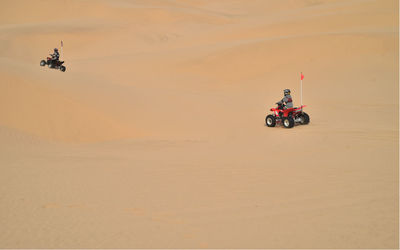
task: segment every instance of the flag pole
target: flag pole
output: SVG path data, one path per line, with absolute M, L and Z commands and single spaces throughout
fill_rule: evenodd
M 63 41 L 61 39 L 61 54 L 63 57 Z
M 303 107 L 302 100 L 302 88 L 303 76 L 301 71 L 301 89 L 300 87 L 301 91 L 301 111 Z

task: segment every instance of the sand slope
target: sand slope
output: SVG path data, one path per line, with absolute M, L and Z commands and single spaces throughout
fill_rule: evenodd
M 0 248 L 398 248 L 398 175 L 398 3 L 394 1 L 364 0 L 290 0 L 278 1 L 256 0 L 187 1 L 179 0 L 30 1 L 20 0 L 0 3 L 0 190 Z M 282 89 L 291 88 L 296 105 L 300 105 L 299 82 L 300 70 L 305 75 L 303 100 L 311 117 L 311 124 L 290 129 L 269 128 L 264 125 L 265 114 L 282 96 Z M 65 73 L 38 66 L 40 62 L 61 40 L 65 41 L 62 56 L 67 68 Z M 48 18 L 55 9 L 58 14 Z

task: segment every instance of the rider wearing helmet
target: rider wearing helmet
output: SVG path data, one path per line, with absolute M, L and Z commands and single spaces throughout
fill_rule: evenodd
M 52 60 L 57 61 L 58 61 L 60 56 L 57 48 L 54 48 L 54 54 L 50 55 L 52 56 Z
M 276 103 L 279 105 L 285 104 L 284 109 L 293 108 L 293 102 L 292 98 L 290 94 L 291 93 L 289 89 L 285 89 L 284 92 L 284 98 L 280 101 Z

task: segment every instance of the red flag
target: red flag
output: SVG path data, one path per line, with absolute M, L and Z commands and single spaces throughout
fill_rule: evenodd
M 63 47 L 63 41 L 61 39 L 61 47 Z
M 301 80 L 305 79 L 304 78 L 304 76 L 301 72 Z

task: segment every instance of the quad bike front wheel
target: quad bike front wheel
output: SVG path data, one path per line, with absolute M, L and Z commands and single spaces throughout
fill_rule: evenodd
M 303 112 L 300 117 L 300 124 L 305 125 L 309 123 L 310 121 L 309 115 L 307 113 Z
M 293 118 L 291 117 L 285 117 L 282 122 L 285 128 L 291 128 L 293 127 L 295 123 Z
M 62 72 L 65 72 L 66 68 L 65 66 L 61 66 L 60 69 Z
M 273 115 L 269 115 L 267 116 L 265 122 L 266 120 L 266 125 L 269 127 L 275 127 L 276 123 L 276 119 Z
M 46 61 L 45 60 L 41 60 L 40 65 L 41 66 L 45 66 L 46 65 Z

